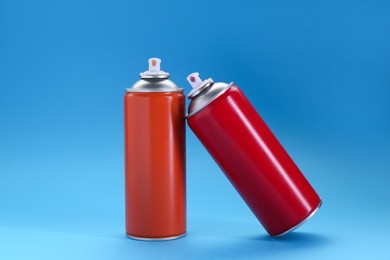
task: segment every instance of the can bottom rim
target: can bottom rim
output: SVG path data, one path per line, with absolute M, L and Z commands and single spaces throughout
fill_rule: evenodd
M 126 237 L 134 240 L 145 241 L 166 241 L 178 239 L 183 237 L 186 236 L 186 232 L 183 232 L 185 233 L 176 236 L 164 237 L 153 238 L 147 237 L 141 237 L 130 235 L 126 233 Z
M 283 236 L 293 231 L 302 225 L 310 219 L 320 208 L 322 204 L 322 203 L 321 199 L 320 202 L 316 208 L 304 219 L 296 225 L 289 229 L 288 230 L 276 235 L 272 236 L 273 237 L 275 238 Z

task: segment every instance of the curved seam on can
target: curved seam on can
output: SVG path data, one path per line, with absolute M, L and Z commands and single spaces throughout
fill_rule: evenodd
M 319 210 L 322 205 L 322 200 L 320 200 L 320 202 L 318 206 L 304 219 L 293 227 L 277 235 L 271 236 L 275 238 L 281 237 L 293 231 L 298 228 L 305 223 L 313 216 L 314 216 L 317 211 Z
M 180 235 L 168 237 L 152 238 L 143 237 L 133 236 L 126 233 L 126 237 L 127 237 L 134 240 L 143 241 L 157 242 L 160 241 L 166 241 L 178 239 L 183 237 L 186 236 L 187 232 L 185 232 L 181 234 Z
M 173 90 L 169 90 L 153 91 L 145 91 L 145 90 L 144 88 L 141 92 L 141 90 L 135 90 L 131 88 L 127 88 L 126 90 L 126 94 L 127 92 L 140 93 L 156 93 L 173 92 L 184 92 L 184 89 L 182 88 L 177 89 Z
M 187 114 L 185 118 L 188 119 L 192 116 L 200 111 L 210 104 L 211 102 L 215 100 L 229 89 L 232 87 L 233 83 L 233 82 L 229 84 L 227 88 L 222 91 L 218 94 L 216 95 L 201 107 L 193 111 L 189 114 Z
M 149 75 L 151 76 L 145 75 L 140 75 L 140 78 L 143 79 L 154 79 L 152 78 L 161 79 L 167 79 L 169 78 L 169 73 L 167 73 L 168 75 Z M 143 74 L 142 72 L 141 74 Z
M 205 90 L 213 84 L 214 83 L 211 79 L 211 82 L 209 82 L 206 84 L 202 86 L 193 93 L 191 95 L 191 93 L 187 96 L 192 99 L 193 98 L 194 98 L 200 94 L 201 92 Z

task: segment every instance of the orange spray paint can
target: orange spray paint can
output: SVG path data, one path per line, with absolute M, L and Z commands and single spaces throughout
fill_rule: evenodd
M 140 79 L 132 87 L 127 89 L 124 99 L 125 145 L 125 183 L 126 233 L 128 237 L 141 240 L 166 240 L 178 238 L 184 236 L 186 232 L 186 187 L 185 164 L 185 97 L 182 89 L 178 88 L 169 78 L 169 73 L 160 70 L 160 59 L 152 57 L 149 61 L 149 70 L 140 74 Z

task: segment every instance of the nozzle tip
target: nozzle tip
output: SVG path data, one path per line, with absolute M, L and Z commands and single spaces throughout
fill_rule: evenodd
M 213 80 L 210 78 L 206 80 L 202 80 L 199 76 L 199 72 L 195 72 L 188 75 L 187 80 L 190 84 L 192 88 L 188 96 L 191 98 L 195 96 L 201 91 L 206 87 L 210 85 L 209 83 L 213 83 Z
M 193 89 L 200 87 L 200 85 L 201 85 L 203 81 L 202 80 L 199 76 L 199 73 L 197 72 L 193 72 L 195 73 L 191 73 L 187 78 L 188 82 L 189 82 Z
M 160 67 L 161 61 L 159 58 L 151 58 L 148 60 L 149 64 L 149 71 L 157 72 L 160 71 Z

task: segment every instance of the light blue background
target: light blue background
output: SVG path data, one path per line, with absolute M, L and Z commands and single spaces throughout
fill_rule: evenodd
M 349 1 L 345 0 L 313 1 L 185 1 L 0 1 L 0 259 L 66 259 L 209 258 L 390 259 L 390 203 L 390 5 L 389 1 Z M 147 59 L 154 56 L 163 59 L 163 69 L 170 72 L 172 80 L 189 92 L 189 86 L 185 79 L 190 72 L 199 71 L 204 78 L 211 77 L 217 81 L 234 82 L 240 86 L 323 199 L 323 207 L 311 220 L 290 236 L 276 240 L 269 237 L 191 131 L 187 128 L 188 236 L 176 241 L 151 243 L 128 240 L 124 235 L 123 90 L 136 82 L 139 72 L 146 70 Z

